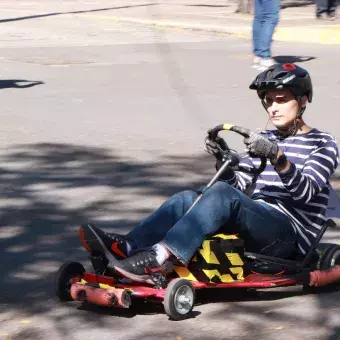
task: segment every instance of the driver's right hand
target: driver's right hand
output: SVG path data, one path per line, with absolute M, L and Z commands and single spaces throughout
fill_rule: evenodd
M 221 152 L 221 148 L 223 151 L 223 145 L 222 138 L 218 137 L 217 136 L 216 141 L 213 141 L 207 136 L 204 141 L 204 147 L 205 151 L 212 155 L 216 157 L 216 159 L 221 160 L 223 156 Z

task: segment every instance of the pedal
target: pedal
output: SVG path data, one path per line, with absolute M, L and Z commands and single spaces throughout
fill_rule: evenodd
M 161 266 L 155 269 L 147 268 L 148 274 L 150 274 L 150 276 L 155 285 L 156 288 L 165 288 L 167 285 L 167 281 L 168 281 L 165 276 L 167 272 L 167 268 L 171 268 L 166 264 L 163 266 Z

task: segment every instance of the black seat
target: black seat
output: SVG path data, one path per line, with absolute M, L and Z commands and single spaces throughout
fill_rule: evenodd
M 276 263 L 272 263 L 259 260 L 255 260 L 253 261 L 246 261 L 244 267 L 245 276 L 246 275 L 253 273 L 264 274 L 268 274 L 272 275 L 279 274 L 294 274 L 298 272 L 299 270 L 298 268 L 281 264 Z

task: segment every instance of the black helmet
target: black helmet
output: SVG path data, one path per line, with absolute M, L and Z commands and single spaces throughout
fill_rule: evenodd
M 264 71 L 258 75 L 252 83 L 249 88 L 256 90 L 260 99 L 264 100 L 265 94 L 266 91 L 274 89 L 287 89 L 291 90 L 296 97 L 300 98 L 305 95 L 308 97 L 308 101 L 312 103 L 313 90 L 310 76 L 308 72 L 304 69 L 294 64 L 287 63 L 285 64 L 275 64 Z

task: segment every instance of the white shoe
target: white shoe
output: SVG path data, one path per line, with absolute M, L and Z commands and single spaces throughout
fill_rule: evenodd
M 252 68 L 258 68 L 261 60 L 261 57 L 255 56 L 254 55 L 253 60 Z
M 263 71 L 272 66 L 276 64 L 275 60 L 271 58 L 262 58 L 259 63 L 259 66 L 257 68 L 262 71 Z

